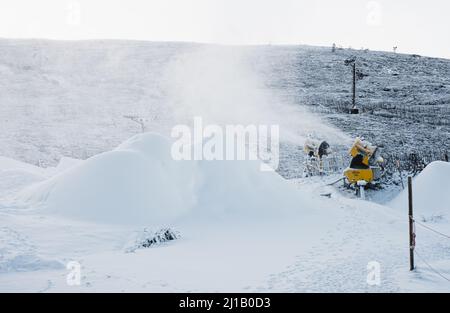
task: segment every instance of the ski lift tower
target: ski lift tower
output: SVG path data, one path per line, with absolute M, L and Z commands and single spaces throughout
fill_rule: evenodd
M 351 58 L 345 60 L 344 62 L 346 66 L 352 66 L 353 81 L 352 82 L 352 106 L 349 110 L 349 113 L 352 114 L 357 114 L 359 113 L 359 109 L 356 106 L 356 77 L 357 73 L 356 68 L 356 59 L 355 57 L 351 57 Z

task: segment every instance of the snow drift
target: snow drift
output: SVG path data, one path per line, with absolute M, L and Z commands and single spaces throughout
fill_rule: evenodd
M 148 133 L 134 136 L 112 151 L 100 154 L 73 166 L 49 179 L 22 192 L 20 198 L 29 207 L 38 209 L 44 212 L 98 222 L 138 225 L 151 225 L 157 223 L 162 223 L 186 216 L 213 217 L 230 216 L 239 212 L 239 217 L 252 216 L 275 216 L 307 206 L 306 197 L 274 172 L 260 172 L 260 161 L 174 161 L 170 154 L 171 141 L 159 135 Z
M 449 180 L 450 174 L 450 163 L 441 161 L 437 161 L 429 164 L 413 181 L 413 197 L 414 211 L 415 215 L 420 216 L 426 219 L 440 216 L 443 217 L 450 215 L 450 184 Z M 408 202 L 408 192 L 406 189 L 391 202 L 392 207 L 404 210 L 404 212 L 407 212 Z
M 36 166 L 0 156 L 0 199 L 4 200 L 10 196 L 13 195 L 26 186 L 46 179 L 48 176 L 45 169 Z
M 45 169 L 26 163 L 12 159 L 0 156 L 0 171 L 18 170 L 26 172 L 30 174 L 33 174 L 37 176 L 44 176 L 45 174 Z

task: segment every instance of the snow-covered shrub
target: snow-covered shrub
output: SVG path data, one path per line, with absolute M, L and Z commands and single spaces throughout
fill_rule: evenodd
M 148 230 L 150 229 L 145 229 L 136 235 L 134 242 L 132 242 L 130 246 L 125 249 L 126 252 L 133 252 L 139 249 L 152 247 L 160 245 L 167 242 L 175 240 L 180 238 L 181 236 L 179 232 L 171 229 L 172 228 L 163 228 L 156 231 Z
M 150 236 L 143 239 L 143 240 L 140 244 L 141 247 L 146 248 L 163 243 L 165 242 L 174 240 L 180 238 L 180 234 L 176 231 L 174 231 L 169 228 L 163 228 L 156 232 L 152 235 L 150 232 Z

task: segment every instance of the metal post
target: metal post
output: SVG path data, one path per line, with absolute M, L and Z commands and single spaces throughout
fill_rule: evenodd
M 408 204 L 409 208 L 408 212 L 409 220 L 409 236 L 410 258 L 410 271 L 414 270 L 414 258 L 415 238 L 414 227 L 413 210 L 413 206 L 412 185 L 412 178 L 410 175 L 408 178 Z
M 355 109 L 356 107 L 356 62 L 357 61 L 353 62 L 353 77 L 352 94 L 352 108 Z
M 363 200 L 365 200 L 365 187 L 367 184 L 367 182 L 363 180 L 361 180 L 357 182 L 357 185 L 359 189 L 359 197 Z

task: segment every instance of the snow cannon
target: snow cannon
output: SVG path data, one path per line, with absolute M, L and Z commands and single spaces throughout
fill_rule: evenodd
M 332 153 L 330 146 L 326 141 L 319 141 L 314 139 L 309 135 L 304 144 L 304 151 L 307 156 L 304 163 L 304 169 L 303 176 L 306 177 L 321 175 L 324 175 L 326 171 L 325 169 L 324 162 L 325 157 Z
M 304 146 L 304 151 L 310 158 L 314 157 L 320 159 L 324 156 L 328 156 L 332 151 L 329 144 L 325 141 L 320 142 L 320 141 L 313 139 L 310 137 L 305 141 Z
M 372 145 L 361 138 L 357 137 L 354 142 L 349 152 L 349 153 L 352 158 L 349 167 L 344 170 L 344 175 L 350 185 L 355 185 L 364 180 L 368 185 L 380 179 L 384 171 L 383 165 L 384 159 L 380 156 L 378 147 Z

